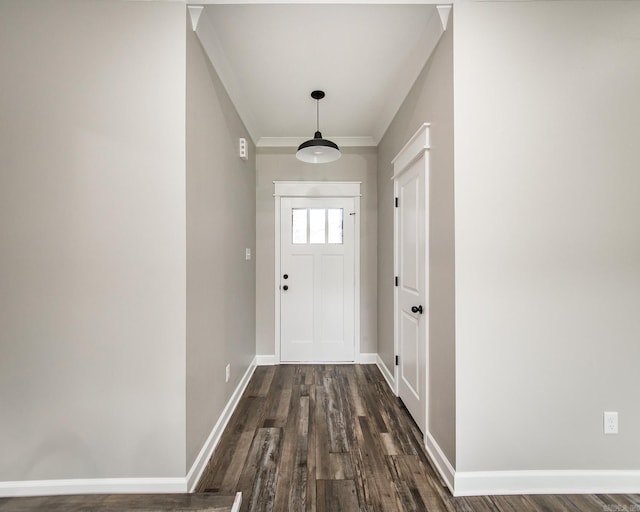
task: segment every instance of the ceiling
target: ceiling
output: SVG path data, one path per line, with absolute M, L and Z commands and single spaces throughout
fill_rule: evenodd
M 446 25 L 450 7 L 419 4 L 222 4 L 189 8 L 202 44 L 253 140 L 259 146 L 295 146 L 312 137 L 316 127 L 316 101 L 310 97 L 311 90 L 322 89 L 327 95 L 320 103 L 320 128 L 325 138 L 330 138 L 342 146 L 373 146 L 377 145 L 437 43 Z

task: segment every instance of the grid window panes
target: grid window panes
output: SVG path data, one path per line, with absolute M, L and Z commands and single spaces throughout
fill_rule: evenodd
M 292 211 L 292 243 L 295 244 L 343 244 L 343 230 L 344 214 L 343 209 L 339 208 L 294 208 Z

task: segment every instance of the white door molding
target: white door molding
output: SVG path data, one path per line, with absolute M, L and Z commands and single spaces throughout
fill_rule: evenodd
M 275 258 L 274 291 L 275 319 L 274 344 L 275 364 L 281 364 L 281 315 L 280 298 L 281 254 L 281 200 L 285 197 L 354 197 L 355 216 L 354 233 L 354 253 L 355 265 L 354 272 L 355 282 L 354 327 L 355 361 L 359 361 L 360 357 L 360 220 L 360 212 L 361 182 L 345 181 L 341 182 L 287 181 L 274 181 L 275 221 Z
M 421 263 L 424 267 L 421 272 L 424 277 L 421 284 L 425 289 L 421 292 L 424 312 L 420 319 L 424 342 L 423 352 L 424 376 L 419 391 L 424 398 L 424 412 L 420 411 L 420 418 L 415 418 L 418 425 L 424 424 L 423 432 L 425 439 L 429 431 L 428 412 L 428 382 L 429 358 L 428 354 L 429 340 L 429 198 L 429 175 L 428 160 L 429 138 L 429 124 L 425 122 L 409 140 L 392 161 L 393 168 L 394 196 L 397 204 L 400 189 L 400 184 L 407 171 L 418 172 L 423 175 L 424 215 L 424 256 Z M 399 209 L 397 206 L 394 210 L 394 277 L 401 282 L 402 278 L 399 259 L 400 245 L 399 229 L 400 229 Z M 394 353 L 396 357 L 400 354 L 400 299 L 398 282 L 394 288 Z M 398 364 L 394 364 L 394 374 L 395 394 L 400 395 L 400 370 Z

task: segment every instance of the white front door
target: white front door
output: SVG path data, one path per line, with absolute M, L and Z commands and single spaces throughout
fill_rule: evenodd
M 396 321 L 398 348 L 398 394 L 424 434 L 426 423 L 426 394 L 427 390 L 426 375 L 427 326 L 428 322 L 426 251 L 427 221 L 425 156 L 410 165 L 396 180 L 396 189 L 398 204 L 397 213 L 397 269 L 398 275 L 397 316 Z
M 355 357 L 355 303 L 354 198 L 291 198 L 283 197 L 281 201 L 280 224 L 280 326 L 280 361 L 285 362 L 353 362 Z

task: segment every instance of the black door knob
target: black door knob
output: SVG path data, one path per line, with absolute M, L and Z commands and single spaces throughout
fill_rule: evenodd
M 284 278 L 285 280 L 288 279 L 289 275 L 288 277 L 288 274 L 284 274 L 283 276 L 283 280 Z
M 423 314 L 423 310 L 422 305 L 418 305 L 420 306 L 415 306 L 411 307 L 411 311 L 414 313 L 418 313 Z
M 287 286 L 289 285 L 285 285 L 281 288 L 285 291 L 287 291 L 289 287 Z

